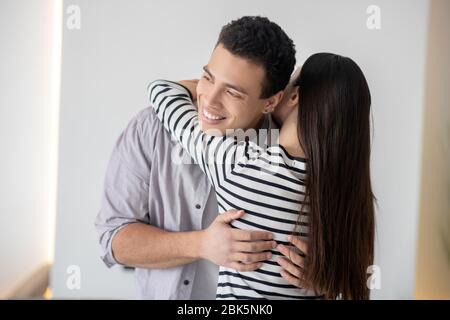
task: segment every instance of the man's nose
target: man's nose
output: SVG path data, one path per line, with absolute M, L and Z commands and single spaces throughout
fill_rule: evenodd
M 221 104 L 221 95 L 220 88 L 218 88 L 215 86 L 206 94 L 205 99 L 205 101 L 206 105 L 207 105 L 214 108 L 220 108 Z

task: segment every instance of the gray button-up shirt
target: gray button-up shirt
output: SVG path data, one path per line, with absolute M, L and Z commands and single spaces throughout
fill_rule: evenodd
M 136 222 L 146 223 L 168 231 L 189 231 L 206 229 L 218 214 L 217 200 L 209 182 L 198 166 L 193 164 L 189 156 L 161 125 L 154 112 L 153 108 L 149 107 L 139 112 L 130 122 L 118 139 L 112 153 L 105 177 L 101 208 L 97 216 L 95 224 L 99 235 L 103 261 L 109 267 L 118 264 L 112 253 L 112 239 L 119 230 L 128 224 Z M 140 297 L 144 299 L 215 299 L 218 271 L 218 267 L 209 261 L 201 260 L 182 266 L 166 269 L 155 269 L 135 268 L 136 281 Z M 263 122 L 262 128 L 277 128 L 269 115 Z

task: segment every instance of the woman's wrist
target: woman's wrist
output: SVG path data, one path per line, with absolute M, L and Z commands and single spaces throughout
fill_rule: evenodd
M 192 80 L 182 80 L 178 82 L 178 83 L 186 88 L 190 93 L 194 102 L 197 98 L 197 94 L 196 90 L 198 82 L 197 78 Z

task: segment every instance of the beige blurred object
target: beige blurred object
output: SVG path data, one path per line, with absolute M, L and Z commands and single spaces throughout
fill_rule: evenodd
M 48 292 L 49 279 L 49 275 L 51 268 L 51 264 L 46 264 L 41 266 L 37 269 L 31 274 L 20 284 L 16 287 L 8 297 L 8 299 L 42 299 L 46 298 L 51 297 L 51 293 Z M 47 296 L 43 295 L 47 292 Z
M 418 232 L 416 282 L 415 295 L 416 299 L 450 299 L 450 258 L 445 244 L 450 238 L 450 165 L 450 109 L 449 105 L 450 97 L 449 83 L 450 79 L 450 0 L 431 0 L 430 4 L 428 32 L 428 42 L 425 87 L 426 87 L 424 105 L 424 121 L 422 137 L 422 161 L 420 211 Z

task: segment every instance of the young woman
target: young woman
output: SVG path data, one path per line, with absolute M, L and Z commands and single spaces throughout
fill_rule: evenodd
M 305 63 L 297 80 L 291 102 L 298 98 L 299 103 L 287 103 L 279 113 L 285 115 L 277 145 L 263 148 L 256 143 L 255 137 L 232 134 L 220 136 L 209 135 L 201 130 L 198 118 L 198 113 L 189 90 L 179 84 L 167 81 L 154 81 L 149 88 L 150 100 L 164 126 L 183 146 L 207 175 L 216 191 L 220 212 L 232 209 L 244 210 L 246 214 L 232 223 L 233 227 L 243 229 L 261 229 L 272 232 L 277 243 L 289 245 L 288 236 L 293 235 L 308 241 L 308 254 L 304 258 L 304 282 L 309 290 L 290 285 L 280 274 L 281 268 L 275 259 L 282 254 L 274 249 L 258 270 L 250 272 L 239 272 L 230 268 L 220 267 L 217 293 L 217 299 L 307 299 L 320 298 L 369 299 L 369 291 L 366 285 L 366 270 L 373 262 L 374 222 L 373 196 L 370 179 L 370 94 L 366 80 L 360 69 L 351 59 L 328 53 L 312 55 Z

